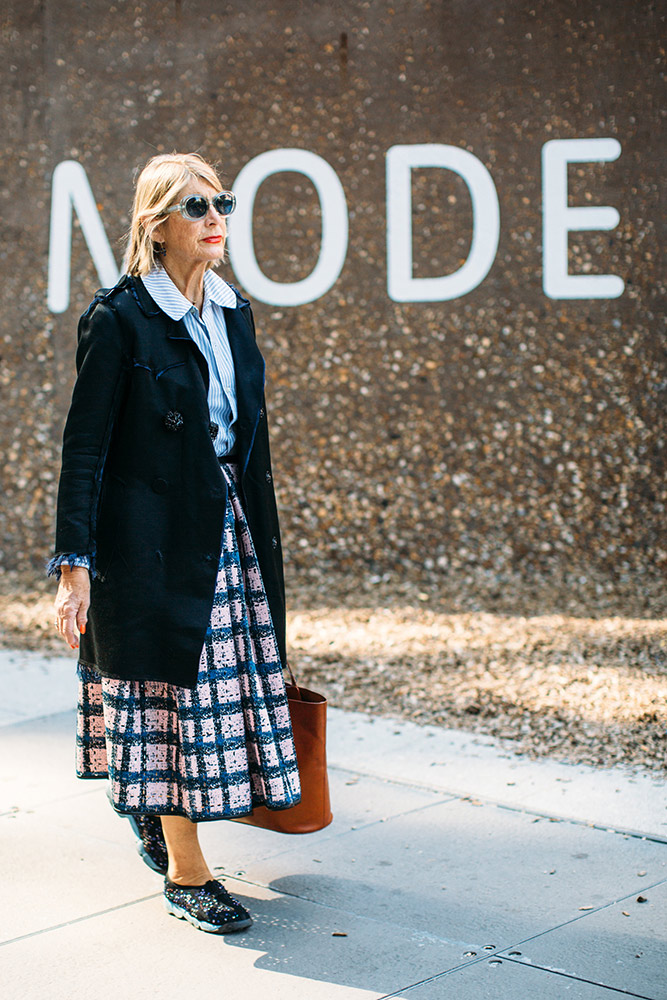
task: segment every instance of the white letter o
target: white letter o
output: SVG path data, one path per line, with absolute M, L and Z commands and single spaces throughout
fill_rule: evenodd
M 348 238 L 348 220 L 346 199 L 340 180 L 331 166 L 319 156 L 307 150 L 292 148 L 284 148 L 265 152 L 252 159 L 240 172 L 233 186 L 237 199 L 237 208 L 230 222 L 228 243 L 231 263 L 240 283 L 252 298 L 274 305 L 293 306 L 305 304 L 322 296 L 333 286 L 341 271 L 346 257 Z M 252 218 L 254 203 L 258 188 L 268 177 L 276 173 L 289 171 L 301 173 L 309 178 L 317 190 L 322 212 L 322 235 L 320 253 L 316 266 L 306 278 L 292 283 L 283 283 L 270 280 L 259 268 L 254 251 Z

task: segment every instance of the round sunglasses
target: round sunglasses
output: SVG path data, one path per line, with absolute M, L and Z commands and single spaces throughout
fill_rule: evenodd
M 166 209 L 165 214 L 179 211 L 184 218 L 193 221 L 198 221 L 206 217 L 211 204 L 219 215 L 225 217 L 230 215 L 236 207 L 236 198 L 232 191 L 222 191 L 211 199 L 201 195 L 192 195 L 184 197 L 180 202 Z

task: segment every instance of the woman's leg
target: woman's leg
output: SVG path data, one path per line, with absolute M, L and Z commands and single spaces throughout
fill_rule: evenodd
M 162 816 L 161 820 L 169 859 L 167 877 L 173 883 L 189 886 L 199 886 L 214 878 L 203 855 L 198 839 L 197 824 L 184 817 L 178 816 Z

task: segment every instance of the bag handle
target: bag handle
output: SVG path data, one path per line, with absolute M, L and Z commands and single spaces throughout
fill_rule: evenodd
M 289 674 L 292 685 L 298 690 L 299 690 L 298 684 L 293 673 L 289 660 L 286 660 L 286 664 Z

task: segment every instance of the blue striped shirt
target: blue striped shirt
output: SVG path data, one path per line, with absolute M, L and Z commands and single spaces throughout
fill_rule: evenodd
M 195 305 L 182 294 L 162 267 L 158 266 L 141 279 L 148 292 L 160 308 L 175 321 L 183 320 L 189 334 L 206 359 L 209 371 L 208 400 L 210 419 L 220 427 L 213 443 L 217 456 L 232 453 L 236 440 L 236 434 L 233 426 L 237 418 L 237 404 L 234 366 L 222 307 L 235 307 L 237 302 L 236 295 L 232 288 L 211 269 L 206 270 L 204 277 L 204 301 L 201 317 Z

